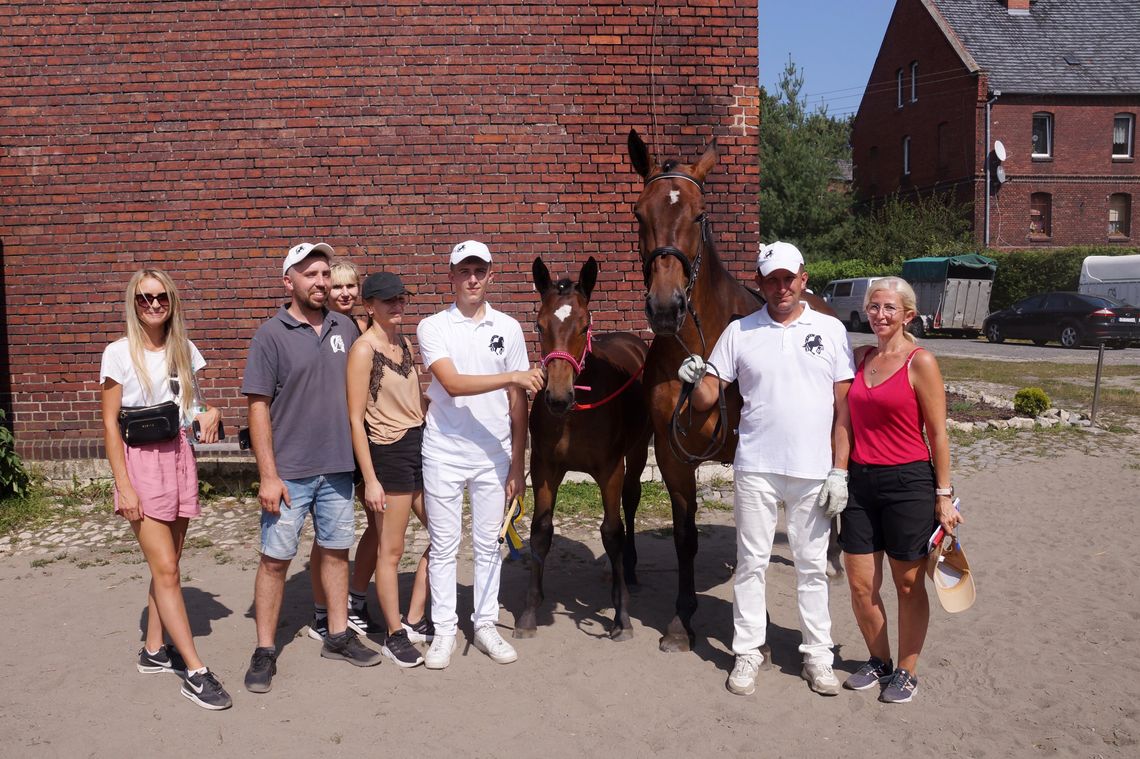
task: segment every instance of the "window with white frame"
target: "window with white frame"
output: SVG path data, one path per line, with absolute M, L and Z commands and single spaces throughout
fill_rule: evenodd
M 904 70 L 900 68 L 896 71 L 897 88 L 897 107 L 902 109 L 904 102 L 903 103 L 904 80 Z
M 911 138 L 908 136 L 904 136 L 902 143 L 903 176 L 909 176 L 911 172 L 910 157 L 910 150 Z
M 1116 193 L 1109 196 L 1108 223 L 1108 236 L 1113 237 L 1128 237 L 1130 233 L 1131 199 L 1128 193 Z
M 910 100 L 912 103 L 917 102 L 917 87 L 918 65 L 917 60 L 910 63 L 910 75 L 911 79 L 910 94 Z
M 1034 113 L 1032 119 L 1032 133 L 1031 138 L 1032 142 L 1031 155 L 1038 158 L 1053 156 L 1053 115 L 1049 113 Z
M 1112 158 L 1133 158 L 1133 153 L 1135 122 L 1135 115 L 1126 113 L 1119 113 L 1114 118 Z

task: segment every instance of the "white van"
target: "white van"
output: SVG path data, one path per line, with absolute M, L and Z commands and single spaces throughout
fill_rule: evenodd
M 828 283 L 821 296 L 834 310 L 838 319 L 846 323 L 850 331 L 862 331 L 867 325 L 863 309 L 863 300 L 870 284 L 881 277 L 861 277 L 835 280 Z
M 1140 255 L 1124 255 L 1122 256 L 1089 256 L 1084 259 L 1080 275 L 1078 291 L 1083 294 L 1097 295 L 1113 298 L 1128 305 L 1140 307 Z

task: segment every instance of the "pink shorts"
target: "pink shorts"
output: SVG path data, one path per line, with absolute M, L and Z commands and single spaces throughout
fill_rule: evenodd
M 198 516 L 201 511 L 198 499 L 198 481 L 195 458 L 183 430 L 176 439 L 168 441 L 137 446 L 128 446 L 124 443 L 128 477 L 139 498 L 142 513 L 149 518 L 168 522 L 180 517 L 190 518 Z M 119 511 L 119 495 L 116 488 L 115 496 L 116 512 Z

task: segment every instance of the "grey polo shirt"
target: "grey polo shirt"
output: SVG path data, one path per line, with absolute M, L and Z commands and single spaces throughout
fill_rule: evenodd
M 261 325 L 251 341 L 241 393 L 269 397 L 274 451 L 278 474 L 283 479 L 295 479 L 353 471 L 355 466 L 346 402 L 346 373 L 348 352 L 359 331 L 348 316 L 326 311 L 320 335 L 308 324 L 297 321 L 283 306 L 276 315 Z

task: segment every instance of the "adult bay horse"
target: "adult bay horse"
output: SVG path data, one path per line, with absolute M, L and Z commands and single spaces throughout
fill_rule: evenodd
M 750 314 L 763 305 L 759 295 L 742 285 L 724 266 L 716 252 L 705 207 L 704 180 L 717 161 L 715 139 L 695 163 L 686 165 L 671 159 L 659 165 L 636 130 L 629 131 L 628 150 L 632 165 L 645 182 L 634 209 L 639 227 L 639 252 L 646 288 L 645 311 L 654 336 L 649 352 L 644 375 L 653 420 L 656 459 L 672 502 L 674 542 L 678 559 L 678 590 L 675 615 L 658 644 L 663 652 L 689 651 L 694 641 L 691 620 L 697 606 L 694 579 L 694 560 L 698 546 L 696 523 L 696 467 L 703 461 L 733 462 L 742 401 L 737 383 L 731 383 L 718 405 L 703 414 L 691 409 L 676 415 L 682 390 L 676 371 L 685 357 L 696 353 L 707 359 L 721 333 L 733 319 Z M 805 296 L 812 308 L 829 314 L 833 311 L 815 296 Z
M 516 621 L 515 638 L 532 637 L 536 634 L 538 608 L 543 599 L 543 573 L 553 534 L 553 513 L 558 489 L 568 470 L 587 472 L 600 486 L 604 512 L 600 536 L 611 564 L 614 623 L 609 636 L 617 641 L 631 638 L 632 628 L 628 614 L 629 584 L 635 584 L 636 551 L 634 540 L 634 519 L 641 495 L 640 477 L 646 462 L 651 431 L 647 402 L 640 378 L 648 349 L 641 337 L 625 332 L 593 334 L 589 306 L 599 265 L 592 256 L 581 270 L 577 284 L 565 278 L 554 282 L 541 258 L 535 258 L 532 269 L 534 285 L 542 300 L 536 324 L 547 375 L 545 387 L 534 399 L 530 417 L 531 449 L 530 465 L 534 499 L 531 533 L 531 576 L 524 609 Z

